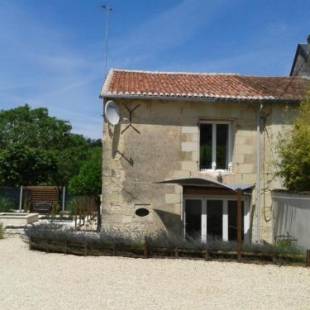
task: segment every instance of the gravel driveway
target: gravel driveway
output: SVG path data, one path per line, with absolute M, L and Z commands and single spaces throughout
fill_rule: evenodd
M 58 254 L 49 254 L 33 251 L 29 251 L 27 245 L 17 237 L 0 240 L 0 310 L 13 309 L 40 309 L 44 310 L 55 309 L 59 310 L 64 309 L 98 309 L 102 310 L 115 309 L 204 309 L 310 309 L 310 269 L 298 267 L 280 267 L 269 265 L 260 265 L 186 260 L 160 259 L 136 259 L 113 257 L 82 257 Z

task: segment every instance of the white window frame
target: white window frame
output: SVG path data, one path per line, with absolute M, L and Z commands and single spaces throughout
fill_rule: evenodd
M 201 172 L 216 173 L 227 173 L 232 172 L 232 122 L 230 121 L 221 121 L 216 120 L 212 121 L 206 120 L 201 120 L 199 123 L 199 142 L 198 140 L 199 146 L 199 167 Z M 227 157 L 228 161 L 227 169 L 216 169 L 216 125 L 219 124 L 227 124 L 228 126 L 228 155 L 227 153 L 228 159 Z M 212 167 L 210 168 L 204 169 L 206 168 L 200 168 L 200 126 L 203 124 L 211 124 L 212 126 Z

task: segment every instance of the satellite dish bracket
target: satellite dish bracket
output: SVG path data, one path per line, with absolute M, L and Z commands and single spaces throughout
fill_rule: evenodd
M 132 125 L 133 112 L 138 108 L 140 107 L 140 104 L 137 104 L 133 109 L 129 109 L 129 108 L 126 104 L 125 106 L 129 114 L 129 123 L 121 132 L 121 134 L 125 133 L 125 131 L 127 131 L 130 127 L 139 134 L 140 134 L 140 131 Z

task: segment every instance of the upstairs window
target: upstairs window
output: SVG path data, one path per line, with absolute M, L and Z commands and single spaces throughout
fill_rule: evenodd
M 200 170 L 229 170 L 231 165 L 230 150 L 230 127 L 231 127 L 229 122 L 204 122 L 200 124 Z

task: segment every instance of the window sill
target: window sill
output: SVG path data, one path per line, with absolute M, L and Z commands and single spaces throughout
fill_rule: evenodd
M 233 173 L 232 170 L 228 169 L 215 169 L 217 170 L 211 169 L 200 169 L 200 173 L 214 175 L 212 176 L 224 175 L 222 176 L 228 175 Z

